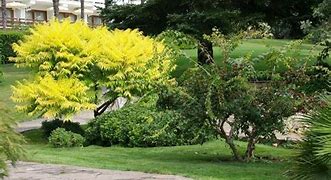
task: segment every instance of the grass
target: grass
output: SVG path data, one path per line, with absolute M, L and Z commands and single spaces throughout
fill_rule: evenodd
M 246 41 L 237 48 L 231 55 L 232 58 L 242 57 L 250 53 L 252 53 L 253 58 L 266 52 L 270 49 L 268 46 L 279 49 L 291 41 L 287 40 L 283 40 L 263 39 L 253 39 Z M 197 56 L 197 49 L 191 49 L 182 51 L 188 56 L 179 58 L 176 63 L 177 64 L 177 68 L 172 75 L 177 78 L 187 69 L 191 67 L 194 67 L 196 63 L 192 59 L 195 60 Z M 303 57 L 312 54 L 310 53 L 316 54 L 320 53 L 323 48 L 324 47 L 318 46 L 312 51 L 313 45 L 309 44 L 303 44 L 299 55 Z M 220 48 L 214 47 L 214 58 L 217 63 L 222 62 L 222 56 Z M 263 62 L 256 65 L 256 69 L 261 70 L 266 68 L 266 66 Z M 331 58 L 329 57 L 327 61 L 331 64 Z M 314 62 L 313 59 L 310 63 Z M 188 58 L 189 56 L 191 59 Z
M 24 134 L 28 142 L 25 146 L 27 153 L 25 160 L 46 163 L 75 165 L 80 166 L 106 169 L 123 170 L 130 170 L 166 174 L 175 174 L 190 177 L 194 179 L 204 179 L 208 180 L 217 179 L 252 179 L 256 180 L 261 179 L 284 179 L 286 178 L 282 175 L 289 165 L 288 159 L 296 152 L 293 150 L 280 148 L 276 148 L 264 145 L 257 145 L 257 155 L 261 157 L 267 157 L 277 159 L 275 160 L 260 160 L 256 162 L 246 163 L 235 162 L 231 160 L 231 153 L 223 141 L 217 140 L 206 143 L 202 145 L 167 147 L 145 148 L 102 147 L 96 146 L 92 146 L 80 148 L 53 148 L 46 144 L 46 140 L 42 138 L 41 130 L 32 130 Z M 246 144 L 242 142 L 236 142 L 240 149 L 243 154 Z
M 16 111 L 14 102 L 10 99 L 11 93 L 12 95 L 11 85 L 14 85 L 16 81 L 24 79 L 28 79 L 32 77 L 32 73 L 29 70 L 25 69 L 18 69 L 16 68 L 11 64 L 0 65 L 0 71 L 4 72 L 3 73 L 3 76 L 0 83 L 0 104 L 4 104 L 9 111 L 11 112 L 11 116 L 19 122 L 24 121 L 30 120 L 34 117 L 29 117 L 23 113 L 19 112 Z

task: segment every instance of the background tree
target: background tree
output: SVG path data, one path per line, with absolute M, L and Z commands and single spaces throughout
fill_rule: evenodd
M 53 4 L 53 10 L 54 16 L 55 18 L 59 18 L 59 0 L 52 0 Z
M 81 16 L 81 19 L 84 20 L 85 14 L 84 12 L 85 8 L 85 1 L 84 0 L 80 0 Z
M 118 28 L 122 29 L 131 28 L 138 28 L 146 34 L 156 35 L 168 28 L 172 28 L 194 36 L 200 43 L 198 54 L 200 64 L 208 63 L 208 57 L 213 57 L 212 48 L 212 44 L 203 38 L 203 34 L 209 34 L 212 32 L 212 28 L 216 27 L 226 34 L 235 30 L 236 24 L 237 11 L 231 7 L 230 1 L 212 0 L 203 1 L 195 0 L 182 0 L 178 1 L 162 0 L 150 0 L 141 5 L 119 5 L 113 4 L 102 10 L 102 16 L 107 25 L 111 28 Z
M 313 15 L 313 7 L 317 6 L 322 0 L 300 0 L 281 2 L 274 0 L 265 0 L 261 1 L 251 0 L 246 1 L 210 0 L 205 1 L 195 0 L 180 0 L 176 1 L 166 0 L 150 0 L 140 5 L 117 5 L 112 3 L 100 12 L 103 19 L 110 28 L 118 28 L 122 29 L 131 28 L 138 28 L 146 34 L 156 35 L 167 29 L 174 29 L 186 33 L 195 37 L 199 41 L 198 52 L 198 59 L 201 64 L 207 63 L 208 59 L 213 56 L 212 47 L 211 43 L 202 38 L 202 34 L 211 34 L 212 28 L 216 27 L 224 34 L 235 33 L 241 29 L 246 29 L 248 25 L 255 25 L 261 22 L 265 22 L 271 25 L 272 31 L 276 38 L 296 38 L 303 37 L 303 32 L 300 28 L 300 22 L 309 19 L 316 20 Z
M 1 6 L 2 20 L 2 28 L 5 29 L 7 28 L 7 13 L 6 2 L 7 4 L 6 0 L 1 0 Z

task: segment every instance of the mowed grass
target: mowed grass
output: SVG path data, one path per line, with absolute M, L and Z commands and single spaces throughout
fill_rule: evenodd
M 34 117 L 29 117 L 25 114 L 20 112 L 17 112 L 15 108 L 15 104 L 10 98 L 11 94 L 12 96 L 12 91 L 11 86 L 15 84 L 15 82 L 19 80 L 28 79 L 32 78 L 32 74 L 30 70 L 26 69 L 18 69 L 11 64 L 6 64 L 4 65 L 0 64 L 0 71 L 4 72 L 3 73 L 3 76 L 0 81 L 0 103 L 4 105 L 10 111 L 12 118 L 18 121 L 26 121 L 31 119 Z
M 42 139 L 41 130 L 34 130 L 24 133 L 29 145 L 24 146 L 27 152 L 25 160 L 43 163 L 64 164 L 96 168 L 119 170 L 127 170 L 166 174 L 173 174 L 190 177 L 194 179 L 212 180 L 213 179 L 231 179 L 235 180 L 242 179 L 262 180 L 269 179 L 276 180 L 287 179 L 282 175 L 287 169 L 289 165 L 289 159 L 295 154 L 295 150 L 279 148 L 263 145 L 257 145 L 257 150 L 256 155 L 259 157 L 267 157 L 275 160 L 259 160 L 255 162 L 247 163 L 236 162 L 231 159 L 231 153 L 227 146 L 223 141 L 219 140 L 208 142 L 202 145 L 167 147 L 145 148 L 102 147 L 96 146 L 92 146 L 80 148 L 53 148 L 46 144 L 48 140 Z M 247 143 L 240 142 L 236 142 L 242 154 Z
M 263 39 L 254 39 L 250 40 L 246 40 L 241 44 L 232 52 L 231 57 L 233 58 L 242 57 L 246 55 L 251 53 L 252 58 L 256 57 L 264 53 L 269 51 L 270 47 L 274 48 L 279 49 L 286 45 L 291 40 L 285 40 Z M 173 77 L 179 77 L 187 69 L 196 65 L 197 53 L 197 49 L 190 49 L 188 50 L 182 50 L 187 57 L 181 57 L 176 61 L 177 67 L 173 73 Z M 316 47 L 311 44 L 301 44 L 299 56 L 304 57 L 310 55 L 316 55 L 320 53 L 323 48 L 322 46 L 316 46 Z M 214 47 L 214 58 L 217 63 L 220 63 L 222 60 L 222 55 L 219 47 Z M 257 70 L 266 70 L 266 65 L 263 61 L 254 65 Z M 311 64 L 317 60 L 312 58 L 309 63 Z M 331 64 L 331 58 L 329 57 L 327 61 Z

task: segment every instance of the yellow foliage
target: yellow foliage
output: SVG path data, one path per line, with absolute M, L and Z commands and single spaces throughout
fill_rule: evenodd
M 14 87 L 13 100 L 19 103 L 18 109 L 32 114 L 36 114 L 40 113 L 49 118 L 65 116 L 68 118 L 74 113 L 83 109 L 91 109 L 96 106 L 91 104 L 86 91 L 95 91 L 95 85 L 100 93 L 101 87 L 106 87 L 110 93 L 111 98 L 139 96 L 156 87 L 157 84 L 169 82 L 169 74 L 174 68 L 172 53 L 164 44 L 144 35 L 137 30 L 118 30 L 108 31 L 106 27 L 101 27 L 94 29 L 90 28 L 82 22 L 71 23 L 68 19 L 61 23 L 54 19 L 50 23 L 36 25 L 31 31 L 31 35 L 26 36 L 20 43 L 12 45 L 18 56 L 11 60 L 15 63 L 17 67 L 31 67 L 37 70 L 37 79 L 33 82 L 23 82 Z
M 96 65 L 103 71 L 109 72 L 106 75 L 106 79 L 102 84 L 121 96 L 131 97 L 132 92 L 143 92 L 152 87 L 153 84 L 166 81 L 169 76 L 169 74 L 175 67 L 172 61 L 173 58 L 170 50 L 166 48 L 164 44 L 153 39 L 142 35 L 142 33 L 137 30 L 131 30 L 129 29 L 124 31 L 116 29 L 108 33 L 104 33 L 101 38 L 96 38 L 91 41 L 91 48 L 99 44 L 99 49 L 94 49 L 94 57 Z
M 19 82 L 16 86 L 13 86 L 13 93 L 12 100 L 18 103 L 17 108 L 18 110 L 28 112 L 30 116 L 41 113 L 42 116 L 46 118 L 54 118 L 52 117 L 70 119 L 72 115 L 84 109 L 94 109 L 95 105 L 91 103 L 87 93 L 88 88 L 80 81 L 74 78 L 68 79 L 62 79 L 56 80 L 49 75 L 44 76 L 46 77 L 39 77 L 33 82 L 24 81 L 23 83 Z
M 79 74 L 81 72 L 88 69 L 88 65 L 91 64 L 91 60 L 86 51 L 83 51 L 93 37 L 93 30 L 84 23 L 79 21 L 72 24 L 68 19 L 61 23 L 56 20 L 53 20 L 49 23 L 36 25 L 31 31 L 31 35 L 25 37 L 24 40 L 17 44 L 13 44 L 13 48 L 17 54 L 17 57 L 11 60 L 19 67 L 30 67 L 37 68 L 39 74 L 44 75 L 48 73 L 55 77 L 60 76 L 69 76 L 75 73 Z

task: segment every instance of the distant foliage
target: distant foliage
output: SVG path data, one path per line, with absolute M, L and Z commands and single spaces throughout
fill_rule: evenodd
M 252 39 L 259 39 L 268 38 L 272 38 L 275 36 L 272 34 L 271 27 L 267 23 L 263 23 L 261 22 L 254 26 L 249 26 L 245 32 L 247 38 Z
M 314 43 L 320 43 L 326 41 L 331 41 L 331 1 L 329 0 L 323 0 L 317 7 L 313 7 L 313 15 L 316 20 L 314 21 L 309 20 L 301 21 L 301 28 L 307 35 L 308 33 L 307 38 L 313 42 Z
M 47 118 L 70 119 L 75 113 L 84 109 L 94 109 L 96 115 L 102 114 L 107 107 L 118 97 L 123 97 L 130 98 L 134 96 L 141 96 L 154 89 L 161 84 L 165 84 L 170 83 L 169 78 L 170 72 L 175 68 L 171 50 L 162 43 L 143 35 L 137 30 L 115 30 L 109 31 L 104 27 L 93 29 L 89 27 L 83 22 L 78 22 L 72 23 L 68 20 L 60 22 L 53 20 L 46 24 L 38 24 L 31 31 L 31 35 L 26 36 L 23 41 L 13 45 L 14 50 L 17 52 L 17 57 L 12 60 L 17 67 L 29 67 L 37 71 L 37 77 L 32 81 L 26 81 L 20 82 L 14 87 L 13 100 L 19 104 L 18 109 L 32 115 L 38 113 Z M 102 100 L 106 100 L 105 104 L 97 108 L 96 106 Z M 101 98 L 102 88 L 106 88 L 106 94 Z
M 163 40 L 163 42 L 173 48 L 186 49 L 192 49 L 197 47 L 197 40 L 195 39 L 191 36 L 186 34 L 179 31 L 173 30 L 166 30 L 159 34 L 156 39 Z
M 74 133 L 70 131 L 67 131 L 63 128 L 57 128 L 56 130 L 52 131 L 52 132 L 49 138 L 49 142 L 52 146 L 57 148 L 66 147 L 82 147 L 85 141 L 84 137 L 79 134 Z
M 13 49 L 12 46 L 13 43 L 16 43 L 23 39 L 23 36 L 27 33 L 24 31 L 0 31 L 0 63 L 8 63 L 9 61 L 9 57 L 16 57 L 16 54 Z
M 66 130 L 67 131 L 71 131 L 71 132 L 79 134 L 83 136 L 85 134 L 84 130 L 83 130 L 78 122 L 64 121 L 56 119 L 55 120 L 47 121 L 43 121 L 42 124 L 41 128 L 45 137 L 49 137 L 52 132 L 53 131 L 58 128 L 62 128 Z
M 204 129 L 201 128 L 201 124 L 196 124 L 193 120 L 186 117 L 179 111 L 171 109 L 160 109 L 156 107 L 156 103 L 159 97 L 154 95 L 153 96 L 149 96 L 142 99 L 138 102 L 127 106 L 114 112 L 108 113 L 101 116 L 90 122 L 86 131 L 86 137 L 89 144 L 94 144 L 106 146 L 114 145 L 118 144 L 123 146 L 134 147 L 143 147 L 166 146 L 184 145 L 201 143 L 210 138 L 210 134 L 206 134 Z
M 8 175 L 8 173 L 7 164 L 9 160 L 11 163 L 15 163 L 17 161 L 24 155 L 24 151 L 22 146 L 21 145 L 25 142 L 20 134 L 16 133 L 15 128 L 14 130 L 15 125 L 15 121 L 11 118 L 9 114 L 11 114 L 6 109 L 3 104 L 0 104 L 0 178 L 4 178 L 3 177 Z

